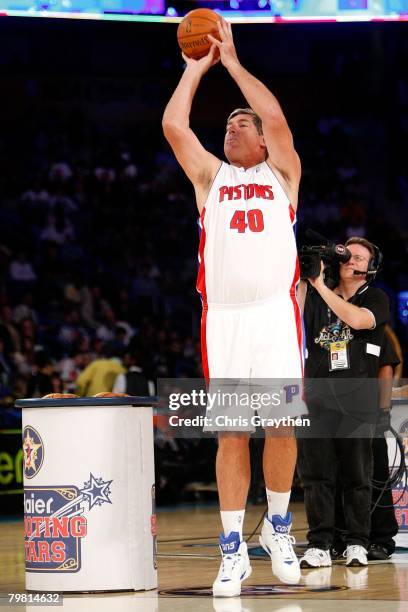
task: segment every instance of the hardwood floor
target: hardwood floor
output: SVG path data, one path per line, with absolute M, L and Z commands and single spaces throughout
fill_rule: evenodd
M 253 573 L 244 586 L 241 597 L 230 599 L 212 599 L 210 588 L 219 566 L 219 553 L 217 545 L 217 535 L 220 530 L 219 514 L 216 507 L 194 507 L 158 511 L 158 553 L 159 587 L 157 591 L 138 593 L 121 593 L 85 595 L 65 595 L 63 608 L 90 611 L 112 610 L 142 612 L 171 611 L 259 612 L 274 610 L 284 612 L 356 611 L 367 612 L 385 611 L 408 612 L 408 554 L 395 554 L 394 562 L 372 563 L 366 568 L 346 568 L 343 562 L 335 563 L 332 568 L 323 568 L 319 570 L 302 570 L 302 583 L 293 588 L 280 584 L 271 573 L 270 561 L 259 548 L 257 535 L 249 543 Z M 0 521 L 0 592 L 24 591 L 24 554 L 22 521 Z M 293 504 L 291 508 L 294 514 L 293 533 L 298 543 L 305 541 L 306 521 L 302 504 Z M 248 506 L 245 519 L 245 535 L 249 535 L 259 522 L 263 508 Z M 38 612 L 41 606 L 35 606 Z

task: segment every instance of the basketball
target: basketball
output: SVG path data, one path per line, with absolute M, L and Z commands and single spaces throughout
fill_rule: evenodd
M 101 392 L 96 394 L 92 397 L 101 398 L 107 398 L 130 397 L 128 394 L 124 393 L 105 392 Z
M 189 57 L 197 60 L 207 55 L 211 47 L 211 43 L 206 35 L 210 34 L 216 39 L 220 40 L 217 23 L 222 18 L 216 12 L 210 9 L 202 8 L 191 10 L 178 25 L 177 35 L 178 43 L 182 51 Z
M 51 393 L 44 396 L 43 395 L 43 399 L 69 399 L 78 398 L 79 396 L 75 394 L 67 393 Z

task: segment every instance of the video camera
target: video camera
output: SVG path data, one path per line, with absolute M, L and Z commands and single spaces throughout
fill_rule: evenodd
M 321 261 L 325 263 L 325 283 L 329 286 L 334 286 L 338 283 L 339 264 L 348 262 L 351 256 L 349 249 L 341 244 L 334 244 L 318 233 L 312 230 L 307 230 L 306 235 L 309 239 L 320 243 L 317 245 L 305 245 L 300 248 L 299 253 L 300 275 L 302 280 L 318 277 L 320 273 Z

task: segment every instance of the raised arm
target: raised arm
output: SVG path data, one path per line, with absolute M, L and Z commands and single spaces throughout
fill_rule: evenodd
M 314 287 L 331 310 L 339 319 L 355 330 L 372 329 L 376 326 L 376 320 L 374 315 L 370 310 L 353 304 L 343 299 L 328 287 L 324 284 L 324 265 L 321 261 L 321 269 L 318 277 L 308 279 L 311 285 Z
M 215 58 L 216 47 L 213 45 L 209 54 L 200 60 L 188 59 L 183 53 L 183 57 L 186 62 L 186 67 L 179 83 L 164 112 L 162 123 L 164 134 L 182 168 L 194 186 L 196 194 L 198 208 L 200 213 L 211 185 L 221 163 L 219 159 L 207 151 L 202 145 L 190 127 L 189 120 L 193 98 L 200 82 L 207 70 L 219 60 Z
M 287 193 L 291 200 L 292 206 L 296 208 L 297 204 L 297 194 L 301 173 L 301 167 L 299 157 L 294 149 L 293 138 L 282 110 L 277 99 L 264 84 L 248 72 L 239 62 L 233 40 L 231 24 L 222 19 L 218 24 L 221 42 L 210 36 L 211 41 L 219 48 L 221 61 L 237 84 L 249 105 L 261 118 L 263 126 L 263 132 L 268 153 L 267 162 L 273 170 L 277 172 L 284 181 Z

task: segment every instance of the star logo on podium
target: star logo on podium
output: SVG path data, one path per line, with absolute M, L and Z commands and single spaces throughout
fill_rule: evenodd
M 113 480 L 105 481 L 101 478 L 95 478 L 91 472 L 89 481 L 85 482 L 85 487 L 80 491 L 84 497 L 89 503 L 89 510 L 96 505 L 100 506 L 104 503 L 112 503 L 109 497 L 111 493 L 110 486 Z
M 33 477 L 39 470 L 42 464 L 43 458 L 43 445 L 41 437 L 35 429 L 29 426 L 24 429 L 23 438 L 23 458 L 24 470 L 28 478 Z

